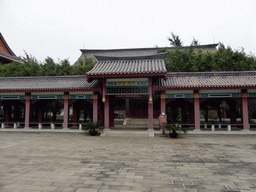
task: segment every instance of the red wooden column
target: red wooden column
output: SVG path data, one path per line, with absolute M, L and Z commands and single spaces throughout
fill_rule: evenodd
M 29 93 L 24 94 L 26 95 L 25 110 L 25 128 L 29 128 L 30 124 L 29 126 L 30 120 L 31 111 L 30 113 L 31 107 L 31 103 L 30 96 L 31 94 Z
M 199 96 L 199 92 L 200 91 L 196 90 L 194 92 L 194 116 L 195 130 L 200 130 L 200 105 Z
M 247 91 L 248 90 L 244 89 L 240 92 L 242 92 L 242 115 L 243 129 L 245 130 L 249 130 L 249 120 L 248 115 L 249 117 L 248 108 L 248 102 L 247 95 Z
M 105 96 L 104 111 L 104 127 L 105 129 L 109 129 L 110 128 L 109 115 L 109 96 L 107 95 Z
M 69 116 L 69 105 L 68 100 L 69 102 L 68 98 L 69 100 L 69 92 L 64 92 L 64 113 L 63 126 L 64 130 L 66 127 L 66 129 L 68 128 Z
M 104 129 L 108 129 L 110 128 L 109 115 L 109 97 L 110 96 L 106 95 L 106 82 L 105 78 L 102 82 L 103 88 L 103 92 L 102 101 L 104 104 Z
M 148 83 L 149 81 L 148 89 L 149 93 L 148 108 L 148 129 L 153 130 L 153 95 L 152 82 L 152 78 L 149 78 Z
M 164 113 L 166 116 L 166 98 L 164 90 L 163 93 L 162 91 L 160 96 L 161 100 L 161 109 L 160 110 L 162 115 Z
M 162 93 L 161 91 L 160 97 L 161 101 L 160 108 L 160 116 L 159 121 L 160 121 L 159 123 L 162 129 L 162 134 L 165 134 L 165 128 L 162 126 L 167 123 L 167 119 L 166 108 L 166 100 L 165 91 L 163 91 Z M 161 121 L 161 120 L 161 116 L 162 118 L 165 117 L 164 119 L 165 121 L 163 125 Z
M 96 92 L 93 92 L 93 121 L 96 122 L 98 121 L 98 96 Z

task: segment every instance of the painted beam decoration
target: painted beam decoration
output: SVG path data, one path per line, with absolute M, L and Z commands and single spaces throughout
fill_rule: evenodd
M 93 99 L 93 95 L 69 95 L 69 99 Z
M 213 93 L 207 94 L 208 93 L 204 94 L 199 94 L 199 97 L 202 98 L 241 98 L 241 93 Z
M 29 98 L 32 100 L 51 99 L 64 99 L 64 95 L 33 95 Z M 26 96 L 25 95 L 23 96 L 8 96 L 4 95 L 6 96 L 0 96 L 0 100 L 26 100 Z M 93 95 L 69 95 L 68 99 L 93 99 Z
M 121 94 L 119 95 L 126 94 L 148 94 L 148 87 L 149 83 L 148 82 L 148 78 L 140 78 L 138 79 L 107 79 L 106 86 L 106 94 L 110 95 Z
M 123 82 L 119 81 L 121 82 L 108 82 L 107 81 L 106 86 L 112 87 L 113 86 L 148 86 L 148 81 L 129 81 Z
M 199 93 L 199 98 L 241 98 L 242 96 L 242 94 L 240 93 L 201 93 L 200 95 Z M 179 94 L 166 94 L 166 99 L 170 99 L 183 98 L 194 98 L 194 95 L 192 94 L 187 94 L 179 93 L 181 94 L 177 93 Z M 256 93 L 250 93 L 249 92 L 248 97 L 252 98 L 255 98 L 256 97 Z
M 112 95 L 119 94 L 148 94 L 148 87 L 107 87 L 106 92 L 106 94 L 110 94 L 108 95 L 114 94 Z
M 166 99 L 170 99 L 183 98 L 194 98 L 194 95 L 192 94 L 166 94 Z
M 24 96 L 15 96 L 11 95 L 13 96 L 0 96 L 0 100 L 25 100 L 26 98 L 25 94 Z

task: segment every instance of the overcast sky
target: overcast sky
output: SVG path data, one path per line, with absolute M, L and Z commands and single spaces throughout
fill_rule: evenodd
M 18 56 L 24 56 L 24 50 L 35 57 L 42 62 L 48 55 L 56 61 L 68 58 L 72 65 L 78 59 L 81 54 L 80 49 L 112 49 L 129 48 L 162 47 L 170 46 L 168 39 L 172 32 L 179 35 L 184 45 L 190 45 L 193 38 L 198 39 L 201 45 L 222 42 L 226 45 L 230 45 L 234 49 L 241 49 L 242 46 L 247 54 L 251 53 L 256 54 L 256 0 L 159 0 L 54 0 L 0 0 L 0 31 L 14 53 Z

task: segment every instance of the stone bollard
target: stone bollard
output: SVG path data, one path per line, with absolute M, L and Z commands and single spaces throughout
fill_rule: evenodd
M 211 127 L 211 131 L 215 131 L 215 126 L 213 124 Z
M 17 122 L 17 128 L 20 127 L 20 122 Z
M 55 129 L 55 126 L 52 122 L 51 125 L 51 129 Z
M 17 129 L 17 124 L 15 122 L 13 128 L 16 129 Z
M 82 124 L 79 124 L 79 130 L 82 130 Z
M 207 129 L 207 123 L 205 123 L 204 128 Z
M 3 122 L 1 125 L 2 130 L 3 129 L 5 128 L 5 124 Z
M 40 129 L 42 129 L 42 124 L 40 122 L 38 125 L 39 130 Z
M 231 131 L 231 125 L 228 125 L 227 130 L 227 131 Z
M 219 123 L 218 126 L 219 129 L 221 129 L 221 123 Z

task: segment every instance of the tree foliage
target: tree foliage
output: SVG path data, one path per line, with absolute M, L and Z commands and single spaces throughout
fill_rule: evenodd
M 89 71 L 93 68 L 96 63 L 96 60 L 92 58 L 89 58 L 85 57 L 84 59 L 80 59 L 72 66 L 74 66 L 73 71 L 74 69 L 74 74 L 79 75 L 83 75 L 88 71 Z
M 242 49 L 241 51 L 237 50 L 234 51 L 229 47 L 226 48 L 222 43 L 219 49 L 215 52 L 204 52 L 201 50 L 196 51 L 191 47 L 182 49 L 178 48 L 173 51 L 168 51 L 165 49 L 159 50 L 159 52 L 167 52 L 165 59 L 166 67 L 168 72 L 199 72 L 222 71 L 251 71 L 256 70 L 256 57 L 251 55 L 247 55 Z
M 4 65 L 0 64 L 0 77 L 5 77 L 38 76 L 56 76 L 77 75 L 85 75 L 87 71 L 91 70 L 97 62 L 94 59 L 90 58 L 85 58 L 81 60 L 80 60 L 73 65 L 72 66 L 68 60 L 69 59 L 60 60 L 56 63 L 51 57 L 47 57 L 44 61 L 45 62 L 39 62 L 36 58 L 31 55 L 30 55 L 25 52 L 24 62 L 23 64 L 14 62 L 9 63 Z
M 169 37 L 168 40 L 170 41 L 170 45 L 175 47 L 179 47 L 183 45 L 181 44 L 183 43 L 179 37 L 180 36 L 173 34 L 175 33 L 171 33 L 171 36 L 173 37 Z
M 178 47 L 174 50 L 168 52 L 167 48 L 159 50 L 158 52 L 167 52 L 165 59 L 166 67 L 168 72 L 199 72 L 222 71 L 251 71 L 256 70 L 256 57 L 252 55 L 247 55 L 242 48 L 242 50 L 233 50 L 229 47 L 225 47 L 221 42 L 218 49 L 216 52 L 203 52 L 203 50 L 196 50 L 191 46 L 187 48 L 182 48 Z M 30 55 L 25 52 L 24 64 L 14 62 L 7 64 L 0 64 L 0 77 L 7 77 L 30 76 L 54 76 L 77 75 L 84 75 L 93 68 L 96 63 L 96 60 L 92 58 L 86 58 L 78 60 L 75 64 L 71 65 L 68 59 L 60 60 L 56 63 L 52 58 L 48 57 L 42 62 L 39 62 L 36 58 Z
M 193 39 L 192 43 L 191 41 L 191 46 L 196 46 L 200 45 L 199 41 L 194 38 Z

